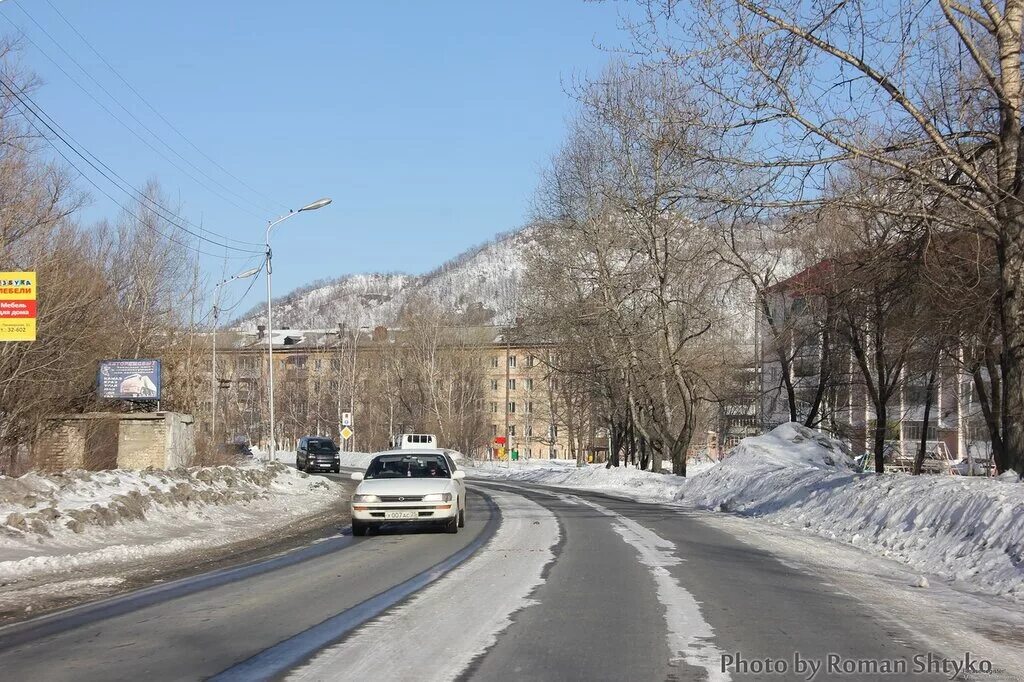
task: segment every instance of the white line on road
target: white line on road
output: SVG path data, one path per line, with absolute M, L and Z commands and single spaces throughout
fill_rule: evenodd
M 540 505 L 518 495 L 505 492 L 488 491 L 502 513 L 502 522 L 491 542 L 474 557 L 391 613 L 361 628 L 340 644 L 325 650 L 288 676 L 289 680 L 383 679 L 392 680 L 431 680 L 454 679 L 479 655 L 495 644 L 497 634 L 509 625 L 514 612 L 534 603 L 528 596 L 542 581 L 542 570 L 555 558 L 552 549 L 561 538 L 555 515 Z
M 668 646 L 674 660 L 683 659 L 687 664 L 705 669 L 711 682 L 726 682 L 732 678 L 720 668 L 724 652 L 713 644 L 714 633 L 711 627 L 703 618 L 700 605 L 692 595 L 679 584 L 666 567 L 681 564 L 683 560 L 674 554 L 675 545 L 638 523 L 598 504 L 579 497 L 560 495 L 586 505 L 614 519 L 613 527 L 623 540 L 637 551 L 641 562 L 649 568 L 655 582 L 658 598 L 665 610 Z

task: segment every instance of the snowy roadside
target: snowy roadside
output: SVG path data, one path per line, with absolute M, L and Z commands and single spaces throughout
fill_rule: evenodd
M 163 561 L 179 566 L 211 551 L 271 537 L 306 518 L 333 513 L 346 488 L 323 477 L 311 477 L 277 463 L 154 471 L 72 471 L 48 475 L 28 474 L 19 478 L 0 477 L 0 614 L 33 607 L 39 597 L 70 600 L 77 596 L 112 592 L 130 576 Z
M 797 424 L 786 424 L 763 436 L 745 439 L 723 463 L 708 466 L 687 478 L 641 471 L 629 468 L 605 469 L 601 464 L 578 468 L 572 463 L 535 461 L 496 465 L 488 463 L 469 468 L 471 477 L 521 481 L 569 488 L 608 492 L 641 502 L 673 504 L 758 518 L 802 534 L 835 540 L 901 563 L 972 591 L 998 595 L 1019 603 L 1024 602 L 1024 485 L 1016 480 L 988 478 L 857 474 L 839 444 Z
M 358 468 L 366 468 L 370 462 L 378 453 L 352 452 L 342 452 L 338 454 L 341 467 Z M 275 461 L 294 467 L 296 462 L 296 455 L 294 451 L 277 450 L 275 453 Z M 258 450 L 255 455 L 259 456 Z

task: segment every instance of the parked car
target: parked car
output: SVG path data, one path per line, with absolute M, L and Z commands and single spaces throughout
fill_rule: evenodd
M 452 457 L 444 451 L 434 449 L 389 451 L 376 456 L 369 465 L 365 473 L 352 473 L 352 479 L 360 482 L 352 498 L 352 531 L 354 536 L 363 536 L 385 523 L 423 522 L 441 525 L 447 533 L 457 533 L 459 527 L 464 527 L 466 506 L 465 472 L 458 469 Z
M 236 458 L 240 460 L 249 459 L 255 457 L 249 446 L 243 443 L 235 443 L 222 443 L 216 446 L 216 451 L 219 456 L 225 458 Z
M 296 452 L 296 468 L 302 471 L 308 472 L 329 470 L 335 473 L 340 473 L 340 463 L 339 448 L 332 439 L 324 437 L 303 437 L 299 442 Z

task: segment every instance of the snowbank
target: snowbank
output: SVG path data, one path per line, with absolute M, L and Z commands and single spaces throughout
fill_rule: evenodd
M 763 436 L 745 439 L 731 456 L 719 466 L 691 479 L 679 492 L 677 500 L 691 505 L 759 517 L 842 541 L 948 579 L 965 581 L 984 591 L 1024 598 L 1024 486 L 1013 477 L 1003 478 L 854 474 L 839 444 L 797 424 L 786 424 Z
M 785 424 L 765 435 L 744 439 L 724 461 L 683 478 L 625 468 L 607 469 L 597 464 L 577 469 L 573 463 L 542 461 L 478 465 L 471 475 L 487 478 L 525 481 L 572 488 L 605 491 L 646 502 L 665 502 L 762 518 L 771 522 L 846 543 L 878 555 L 903 562 L 918 570 L 970 584 L 973 589 L 1024 600 L 1024 486 L 1013 476 L 1001 478 L 856 474 L 842 444 L 797 424 Z
M 310 477 L 278 463 L 259 465 L 139 471 L 120 470 L 99 472 L 73 471 L 47 475 L 31 473 L 19 478 L 0 477 L 0 581 L 9 582 L 37 574 L 181 553 L 258 537 L 308 515 L 327 509 L 339 501 L 343 488 L 323 477 Z
M 672 502 L 687 479 L 678 476 L 657 474 L 630 467 L 615 467 L 606 469 L 604 464 L 590 464 L 579 468 L 573 460 L 524 460 L 512 462 L 510 467 L 509 462 L 479 462 L 467 467 L 468 475 L 472 477 L 529 482 L 568 488 L 609 492 L 642 502 Z

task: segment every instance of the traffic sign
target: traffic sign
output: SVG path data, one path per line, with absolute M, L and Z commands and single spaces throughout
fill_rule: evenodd
M 341 422 L 343 426 L 352 426 L 352 412 L 343 412 Z
M 340 433 L 341 436 L 344 440 L 348 440 L 354 433 L 352 429 L 347 426 L 344 426 Z

